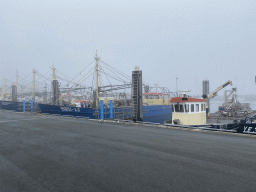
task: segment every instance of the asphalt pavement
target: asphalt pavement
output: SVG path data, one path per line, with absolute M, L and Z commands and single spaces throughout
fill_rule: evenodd
M 252 192 L 256 191 L 256 136 L 231 133 L 192 130 L 160 126 L 142 125 L 130 123 L 102 122 L 91 120 L 26 113 L 27 114 L 4 111 L 0 111 L 0 191 L 15 192 L 59 191 L 63 192 L 80 191 L 160 191 L 219 191 L 228 191 L 237 192 L 245 191 Z

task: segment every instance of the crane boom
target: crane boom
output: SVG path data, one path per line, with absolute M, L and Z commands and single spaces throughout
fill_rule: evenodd
M 228 81 L 222 85 L 218 87 L 215 91 L 211 92 L 207 97 L 207 95 L 203 95 L 203 98 L 207 100 L 208 100 L 208 102 L 206 104 L 206 112 L 207 116 L 210 116 L 209 110 L 209 106 L 207 105 L 209 105 L 209 100 L 214 97 L 217 96 L 218 91 L 219 91 L 224 88 L 228 85 L 230 84 L 232 87 L 232 81 L 230 80 Z
M 225 87 L 230 84 L 232 87 L 232 81 L 230 80 L 228 81 L 222 85 L 218 87 L 215 91 L 211 92 L 207 98 L 207 100 L 209 100 L 214 97 L 217 96 L 217 92 L 224 88 Z

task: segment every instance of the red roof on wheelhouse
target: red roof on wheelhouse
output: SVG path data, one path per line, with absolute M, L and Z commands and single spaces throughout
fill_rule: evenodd
M 207 100 L 203 99 L 196 98 L 184 97 L 174 97 L 169 101 L 172 102 L 207 102 Z

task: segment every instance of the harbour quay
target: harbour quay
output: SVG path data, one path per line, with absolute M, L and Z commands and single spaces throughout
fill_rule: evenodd
M 169 126 L 141 124 L 126 122 L 103 121 L 80 118 L 46 115 L 35 113 L 20 113 L 0 110 L 0 191 L 44 191 L 155 191 L 256 191 L 256 166 L 255 157 L 256 139 L 255 135 L 235 134 L 237 133 L 190 130 L 183 128 Z

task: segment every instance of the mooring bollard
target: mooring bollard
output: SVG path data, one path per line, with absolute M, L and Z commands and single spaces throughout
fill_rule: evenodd
M 110 100 L 110 118 L 113 118 L 113 100 Z
M 31 101 L 31 112 L 33 112 L 33 98 Z
M 25 98 L 23 101 L 23 112 L 25 112 L 25 106 L 26 108 L 25 104 L 26 105 L 25 103 Z
M 104 117 L 104 107 L 103 100 L 101 100 L 101 104 L 100 113 L 100 119 L 102 119 L 103 121 Z

